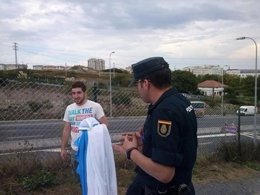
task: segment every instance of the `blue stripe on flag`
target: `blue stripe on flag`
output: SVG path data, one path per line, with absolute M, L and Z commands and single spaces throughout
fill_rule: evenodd
M 88 131 L 83 131 L 81 136 L 79 145 L 78 150 L 77 157 L 79 164 L 78 162 L 77 173 L 79 174 L 80 178 L 81 187 L 82 191 L 82 195 L 88 195 L 87 177 L 87 164 L 86 160 L 87 158 L 88 140 Z

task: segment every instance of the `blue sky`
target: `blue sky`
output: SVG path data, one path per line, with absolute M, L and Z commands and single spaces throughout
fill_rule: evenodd
M 228 65 L 232 68 L 250 68 L 254 69 L 255 51 L 254 43 L 250 39 L 238 41 L 234 38 L 245 36 L 253 38 L 258 43 L 260 39 L 260 19 L 259 15 L 260 5 L 260 0 L 220 0 L 216 1 L 202 0 L 138 0 L 38 0 L 1 0 L 0 9 L 0 63 L 15 63 L 13 43 L 18 42 L 18 63 L 25 63 L 31 66 L 35 64 L 70 65 L 81 64 L 86 65 L 89 58 L 101 58 L 105 60 L 108 69 L 109 56 L 112 51 L 116 51 L 111 57 L 111 62 L 118 68 L 123 68 L 150 56 L 163 56 L 173 69 L 180 69 L 187 66 L 204 65 Z

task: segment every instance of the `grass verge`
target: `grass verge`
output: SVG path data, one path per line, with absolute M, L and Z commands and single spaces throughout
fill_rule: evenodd
M 18 154 L 1 160 L 0 173 L 0 194 L 39 195 L 47 194 L 50 195 L 61 195 L 66 194 L 70 195 L 81 194 L 79 183 L 76 183 L 71 173 L 71 168 L 68 162 L 64 163 L 59 159 L 59 155 L 53 156 L 46 159 L 43 164 L 43 160 L 38 157 L 43 155 L 36 156 L 32 153 Z M 238 155 L 235 144 L 231 143 L 222 145 L 217 152 L 211 155 L 203 156 L 198 156 L 193 172 L 193 183 L 204 183 L 218 181 L 227 181 L 240 179 L 241 180 L 246 179 L 260 173 L 260 146 L 253 150 L 251 143 L 243 143 L 242 147 L 243 149 L 241 155 Z M 118 194 L 123 195 L 135 175 L 134 170 L 135 165 L 130 161 L 126 160 L 124 156 L 115 154 L 115 160 L 117 172 Z

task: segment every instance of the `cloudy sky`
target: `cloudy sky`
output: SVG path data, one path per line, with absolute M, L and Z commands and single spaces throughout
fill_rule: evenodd
M 114 51 L 111 57 L 111 66 L 115 65 L 118 68 L 123 68 L 142 59 L 153 56 L 163 56 L 173 69 L 180 69 L 187 66 L 204 65 L 208 64 L 221 66 L 228 65 L 232 68 L 254 68 L 255 58 L 255 44 L 249 39 L 238 41 L 234 38 L 244 36 L 253 38 L 256 42 L 260 42 L 260 0 L 254 0 L 126 0 L 0 0 L 0 63 L 15 63 L 14 41 L 18 46 L 18 63 L 25 63 L 31 66 L 35 64 L 71 65 L 78 64 L 87 64 L 88 58 L 103 58 L 106 62 L 106 67 L 109 68 L 109 55 Z

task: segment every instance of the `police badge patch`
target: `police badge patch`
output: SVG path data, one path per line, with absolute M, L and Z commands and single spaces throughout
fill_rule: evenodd
M 170 133 L 171 132 L 171 128 L 172 122 L 170 121 L 158 120 L 158 124 L 157 129 L 158 134 L 163 137 L 167 137 Z

